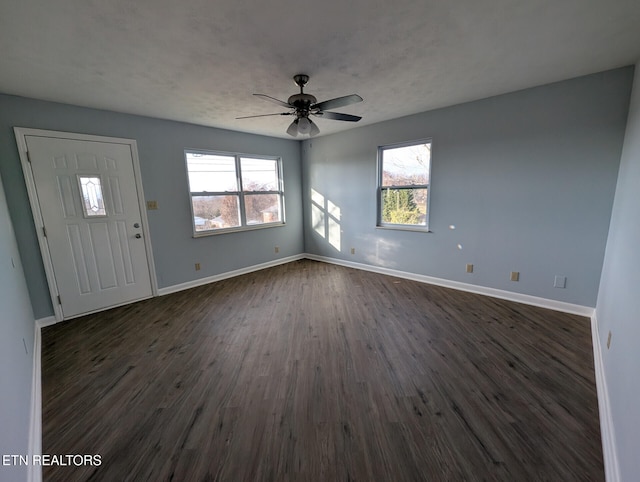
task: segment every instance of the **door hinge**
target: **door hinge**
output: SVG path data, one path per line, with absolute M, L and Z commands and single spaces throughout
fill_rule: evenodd
M 47 233 L 46 228 L 44 225 L 42 228 L 43 232 L 43 236 L 46 237 L 47 237 Z
M 57 295 L 57 298 L 58 304 L 62 305 L 60 304 L 62 304 L 60 295 Z

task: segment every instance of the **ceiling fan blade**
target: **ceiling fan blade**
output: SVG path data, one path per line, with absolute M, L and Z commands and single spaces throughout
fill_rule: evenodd
M 363 117 L 340 113 L 333 112 L 327 111 L 322 111 L 314 115 L 327 119 L 344 121 L 355 122 L 359 121 Z
M 270 116 L 281 115 L 293 115 L 293 113 L 291 112 L 287 112 L 283 113 L 277 113 L 258 115 L 245 116 L 239 117 L 234 118 L 236 119 L 243 119 L 252 118 Z
M 252 94 L 265 100 L 279 105 L 286 108 L 292 108 L 294 107 L 285 102 L 270 96 L 263 94 Z
M 345 106 L 364 101 L 359 95 L 354 94 L 346 96 L 332 99 L 315 104 L 310 107 L 310 109 L 315 110 L 323 110 L 336 108 Z
M 298 118 L 291 123 L 286 132 L 290 135 L 294 137 L 296 137 L 298 134 Z
M 312 137 L 320 133 L 320 130 L 317 125 L 310 120 L 309 119 L 310 125 L 310 130 L 309 134 L 311 138 Z

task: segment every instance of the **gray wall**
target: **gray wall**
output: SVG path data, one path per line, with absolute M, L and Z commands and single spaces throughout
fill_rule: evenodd
M 35 325 L 26 285 L 2 184 L 0 183 L 0 409 L 0 454 L 27 455 L 29 434 L 33 359 L 34 329 Z M 0 466 L 0 480 L 15 481 L 27 479 L 26 466 Z
M 621 480 L 626 481 L 637 480 L 640 471 L 640 359 L 640 76 L 636 76 L 634 85 L 611 222 L 596 311 L 600 341 L 603 351 L 603 360 L 616 441 Z M 606 342 L 610 330 L 612 334 L 611 348 L 607 350 Z M 640 70 L 640 62 L 635 67 Z
M 309 253 L 510 291 L 591 307 L 595 306 L 619 164 L 634 68 L 628 67 L 389 121 L 303 142 L 303 194 L 305 214 L 305 248 Z M 376 228 L 376 160 L 377 146 L 432 137 L 433 151 L 430 234 Z M 329 242 L 328 234 L 312 225 L 310 194 L 312 189 L 339 208 L 340 219 L 327 215 L 334 227 L 334 245 L 339 222 L 340 242 L 337 248 Z M 554 274 L 568 277 L 565 289 L 553 288 Z M 509 271 L 520 271 L 520 282 L 509 282 Z M 465 274 L 465 263 L 475 264 L 474 274 Z
M 301 174 L 299 142 L 143 117 L 40 101 L 0 94 L 0 172 L 3 176 L 7 199 L 18 242 L 36 319 L 53 314 L 24 181 L 12 127 L 18 126 L 133 139 L 137 140 L 145 199 L 158 201 L 158 211 L 147 211 L 159 288 L 166 287 L 297 254 L 303 253 L 301 196 L 300 181 Z M 185 148 L 211 149 L 243 153 L 281 156 L 283 161 L 287 226 L 193 239 L 187 182 L 183 152 Z M 200 261 L 202 269 L 196 273 L 193 266 Z M 279 255 L 273 252 L 276 245 L 280 247 Z

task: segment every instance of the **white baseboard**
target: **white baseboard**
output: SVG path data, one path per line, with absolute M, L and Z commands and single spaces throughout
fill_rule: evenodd
M 591 318 L 592 341 L 594 358 L 594 363 L 598 401 L 601 432 L 605 470 L 605 478 L 607 482 L 620 482 L 620 477 L 613 423 L 611 413 L 604 367 L 602 348 L 600 341 L 597 318 L 595 312 Z
M 158 295 L 162 296 L 172 293 L 215 282 L 302 259 L 309 259 L 382 274 L 479 294 L 568 313 L 587 317 L 591 317 L 594 313 L 594 308 L 512 292 L 412 273 L 360 263 L 306 253 L 303 253 L 239 269 L 158 289 Z M 40 327 L 49 326 L 57 322 L 54 316 L 36 320 Z
M 29 433 L 29 460 L 34 461 L 33 456 L 42 454 L 42 405 L 41 382 L 41 327 L 37 320 L 35 324 L 33 351 L 33 360 L 32 383 L 30 424 Z M 42 482 L 42 466 L 31 463 L 28 470 L 28 482 Z
M 64 320 L 58 320 L 53 316 L 48 316 L 50 317 L 41 318 L 36 320 L 36 327 L 41 329 L 42 328 L 53 325 Z
M 365 264 L 347 261 L 340 259 L 321 256 L 310 254 L 305 254 L 304 257 L 309 259 L 377 273 L 416 281 L 497 298 L 545 308 L 553 310 L 587 317 L 591 317 L 594 312 L 594 308 L 518 293 L 459 282 L 423 275 Z
M 264 269 L 299 260 L 305 258 L 305 255 L 301 254 L 278 259 L 240 269 L 222 273 L 208 277 L 195 280 L 159 289 L 157 294 L 161 296 L 199 286 L 215 282 Z

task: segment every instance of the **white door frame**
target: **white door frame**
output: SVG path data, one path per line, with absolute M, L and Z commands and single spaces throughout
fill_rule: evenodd
M 136 141 L 132 139 L 116 138 L 37 129 L 14 127 L 15 135 L 22 167 L 24 175 L 38 240 L 47 280 L 52 304 L 56 321 L 62 321 L 64 317 L 61 306 L 58 302 L 58 290 L 47 240 L 43 228 L 44 224 L 26 143 L 26 136 L 34 136 L 128 145 L 131 151 L 138 200 L 141 218 L 152 292 L 152 296 L 158 296 L 158 289 L 149 228 L 143 189 Z

